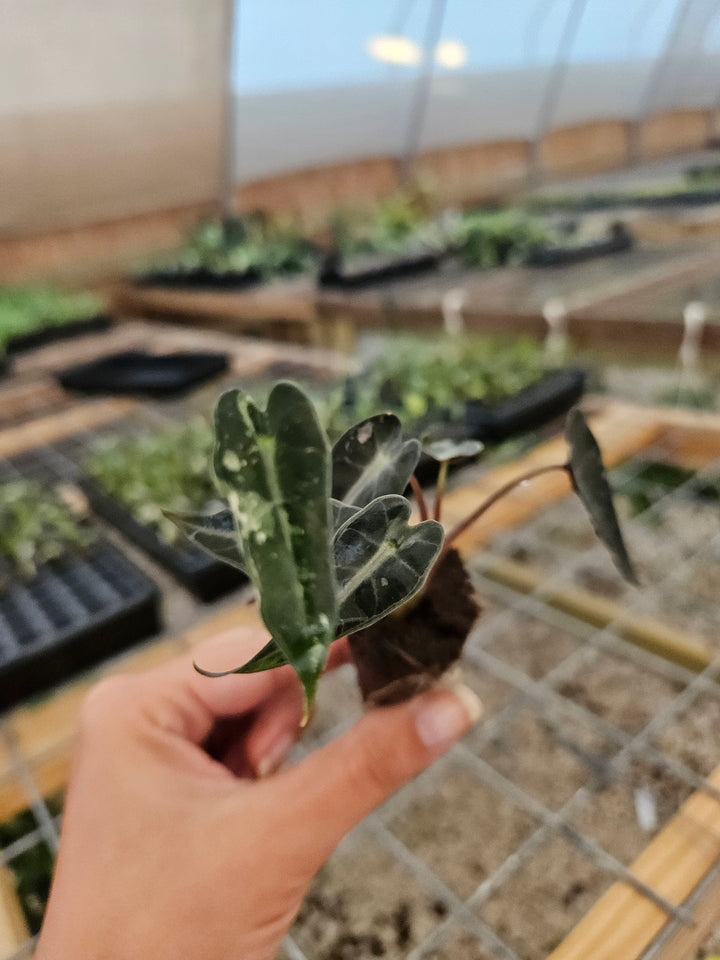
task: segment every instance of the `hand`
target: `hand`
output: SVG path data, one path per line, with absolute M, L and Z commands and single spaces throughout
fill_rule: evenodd
M 267 777 L 282 761 L 299 732 L 303 696 L 289 667 L 259 674 L 209 679 L 195 673 L 188 656 L 144 674 L 112 677 L 99 683 L 85 702 L 64 816 L 57 870 L 35 960 L 215 960 L 272 960 L 291 924 L 311 880 L 342 837 L 368 813 L 458 739 L 479 715 L 479 705 L 470 691 L 438 688 L 404 704 L 369 711 L 353 728 L 291 768 Z M 221 670 L 254 654 L 267 639 L 259 631 L 239 630 L 220 637 L 194 652 L 205 668 Z M 336 662 L 348 655 L 341 640 L 330 657 Z

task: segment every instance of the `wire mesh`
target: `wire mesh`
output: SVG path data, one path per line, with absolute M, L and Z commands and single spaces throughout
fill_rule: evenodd
M 552 506 L 521 529 L 503 534 L 469 562 L 485 610 L 468 641 L 463 662 L 464 679 L 485 702 L 484 721 L 440 762 L 399 792 L 346 839 L 315 881 L 280 956 L 287 960 L 372 957 L 532 960 L 548 955 L 604 891 L 617 879 L 629 884 L 668 916 L 664 937 L 688 921 L 693 903 L 673 904 L 629 871 L 634 858 L 666 825 L 689 794 L 700 789 L 720 804 L 720 792 L 705 780 L 720 761 L 720 739 L 712 725 L 720 716 L 720 650 L 710 625 L 717 622 L 718 605 L 711 595 L 712 576 L 720 574 L 720 543 L 716 502 L 698 499 L 698 488 L 720 476 L 717 462 L 652 495 L 625 526 L 648 586 L 641 591 L 627 590 L 612 571 L 572 499 Z M 549 591 L 562 585 L 589 586 L 616 600 L 621 611 L 663 618 L 703 633 L 710 654 L 706 668 L 696 673 L 627 642 L 615 621 L 598 628 L 549 604 Z M 23 856 L 44 845 L 51 855 L 57 846 L 59 815 L 38 784 L 10 716 L 0 725 L 0 747 L 11 759 L 10 775 L 22 792 L 29 815 L 26 829 L 1 847 L 0 866 L 12 872 Z M 45 483 L 73 480 L 89 447 L 102 435 L 136 432 L 151 423 L 144 413 L 0 463 L 0 480 L 35 477 Z M 325 680 L 316 717 L 293 759 L 339 735 L 361 714 L 351 668 L 344 667 Z M 504 556 L 542 570 L 536 589 L 522 594 L 491 579 L 491 567 Z M 661 454 L 648 449 L 616 473 L 616 490 L 624 509 L 647 462 Z M 31 955 L 31 929 L 27 941 L 0 953 L 1 960 Z

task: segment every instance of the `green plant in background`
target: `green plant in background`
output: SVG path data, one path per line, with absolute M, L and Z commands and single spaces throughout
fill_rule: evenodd
M 82 551 L 91 544 L 94 535 L 82 523 L 63 499 L 59 491 L 47 491 L 40 484 L 28 481 L 19 481 L 0 485 L 0 555 L 7 561 L 11 573 L 27 578 L 32 577 L 40 564 L 59 557 L 68 550 Z
M 226 672 L 250 673 L 290 664 L 302 681 L 308 713 L 332 640 L 348 634 L 364 697 L 378 704 L 403 699 L 438 677 L 456 660 L 479 612 L 466 570 L 453 546 L 456 539 L 498 500 L 520 484 L 549 471 L 564 471 L 587 510 L 599 537 L 607 545 L 620 572 L 633 582 L 636 578 L 620 532 L 597 444 L 579 409 L 570 413 L 565 430 L 570 449 L 568 461 L 539 468 L 506 484 L 445 536 L 441 523 L 442 490 L 437 490 L 432 520 L 414 475 L 420 454 L 420 442 L 403 439 L 401 423 L 393 414 L 382 414 L 357 423 L 331 448 L 311 401 L 294 383 L 280 382 L 271 392 L 264 410 L 236 389 L 222 395 L 216 406 L 214 464 L 219 489 L 230 505 L 216 514 L 170 515 L 195 543 L 219 559 L 245 569 L 259 595 L 261 613 L 272 639 L 250 662 Z M 403 494 L 410 481 L 416 494 L 421 522 L 410 525 L 411 505 Z M 432 451 L 443 463 L 467 452 L 448 444 Z
M 103 310 L 103 301 L 94 294 L 86 291 L 70 292 L 44 286 L 8 286 L 0 288 L 0 351 L 14 338 L 39 331 L 46 328 L 85 320 L 101 314 Z
M 458 216 L 448 232 L 452 248 L 467 266 L 485 268 L 500 266 L 510 263 L 521 263 L 535 250 L 546 245 L 550 239 L 550 231 L 539 219 L 514 208 L 507 208 L 494 211 L 471 211 Z
M 178 539 L 178 529 L 164 514 L 163 509 L 179 511 L 211 509 L 218 496 L 207 466 L 213 448 L 213 431 L 203 418 L 195 418 L 188 422 L 153 432 L 147 432 L 131 437 L 112 437 L 99 442 L 91 451 L 83 465 L 84 471 L 100 489 L 125 506 L 140 523 L 154 527 L 162 538 L 173 545 Z
M 36 935 L 40 930 L 49 893 L 54 866 L 54 856 L 45 841 L 39 838 L 34 845 L 11 858 L 8 867 L 13 878 L 20 903 L 31 935 Z M 6 850 L 38 829 L 38 824 L 32 811 L 28 809 L 21 812 L 0 825 L 0 849 Z M 57 817 L 62 811 L 62 800 L 57 797 L 50 797 L 45 802 L 51 817 Z
M 380 202 L 369 215 L 361 213 L 336 213 L 331 222 L 333 245 L 344 258 L 368 254 L 400 254 L 415 249 L 443 250 L 447 243 L 444 230 L 439 222 L 430 216 L 427 194 L 416 187 L 397 191 Z
M 203 220 L 194 227 L 188 238 L 172 259 L 170 266 L 180 272 L 201 269 L 220 275 L 232 272 L 256 271 L 265 278 L 302 272 L 311 266 L 315 255 L 314 246 L 302 236 L 292 222 L 280 220 L 270 221 L 261 215 L 247 216 L 222 220 L 213 219 Z
M 395 338 L 387 344 L 368 370 L 349 384 L 346 397 L 336 396 L 336 405 L 328 420 L 331 433 L 345 428 L 347 416 L 356 419 L 386 410 L 396 412 L 404 422 L 423 426 L 434 419 L 442 420 L 463 415 L 465 401 L 478 399 L 491 404 L 502 400 L 541 378 L 547 369 L 544 351 L 539 343 L 529 338 L 509 338 L 488 336 L 424 337 L 406 335 Z

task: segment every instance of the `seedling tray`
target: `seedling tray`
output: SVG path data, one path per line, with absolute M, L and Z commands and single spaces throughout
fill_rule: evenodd
M 443 253 L 431 250 L 418 250 L 402 255 L 371 254 L 355 257 L 346 262 L 335 256 L 328 256 L 319 273 L 319 285 L 326 287 L 337 287 L 345 289 L 356 289 L 386 281 L 398 279 L 437 269 L 443 257 Z
M 125 537 L 139 547 L 171 573 L 177 580 L 203 602 L 210 602 L 228 593 L 247 582 L 245 575 L 234 567 L 216 560 L 193 546 L 183 547 L 170 545 L 162 539 L 153 528 L 139 522 L 123 504 L 107 494 L 91 481 L 84 479 L 81 483 L 82 488 L 96 513 L 119 530 Z
M 205 268 L 199 268 L 190 270 L 167 269 L 151 271 L 136 278 L 135 285 L 141 287 L 161 287 L 182 290 L 193 290 L 204 289 L 233 291 L 242 289 L 259 283 L 262 279 L 262 275 L 258 270 L 253 268 L 243 271 L 232 271 L 221 273 L 216 273 Z
M 113 322 L 112 317 L 105 315 L 97 315 L 86 319 L 55 325 L 51 325 L 29 333 L 17 336 L 8 341 L 6 349 L 10 354 L 23 352 L 41 347 L 53 342 L 97 332 L 101 332 L 110 328 Z
M 530 254 L 526 261 L 527 265 L 534 267 L 543 267 L 566 266 L 584 262 L 593 259 L 622 252 L 631 249 L 634 243 L 633 237 L 626 229 L 610 235 L 605 239 L 584 244 L 541 248 Z
M 90 394 L 142 394 L 160 396 L 180 394 L 226 371 L 228 367 L 228 358 L 226 354 L 213 352 L 180 352 L 166 355 L 152 354 L 142 351 L 126 351 L 103 357 L 93 361 L 61 371 L 57 377 L 62 386 L 68 389 Z
M 523 433 L 536 429 L 567 412 L 582 397 L 585 386 L 586 372 L 581 368 L 562 368 L 548 373 L 545 377 L 523 389 L 507 399 L 495 404 L 489 405 L 480 400 L 469 400 L 466 405 L 466 433 L 469 437 L 486 442 L 500 442 Z
M 68 554 L 41 567 L 34 578 L 26 582 L 13 579 L 0 595 L 0 709 L 5 709 L 27 697 L 38 693 L 103 659 L 155 634 L 159 628 L 159 596 L 156 586 L 112 544 L 100 539 L 82 556 Z

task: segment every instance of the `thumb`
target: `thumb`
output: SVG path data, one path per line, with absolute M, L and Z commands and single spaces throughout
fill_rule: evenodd
M 350 730 L 297 765 L 274 778 L 277 787 L 284 778 L 287 795 L 295 798 L 295 815 L 304 828 L 295 842 L 303 848 L 296 851 L 307 867 L 315 874 L 345 834 L 401 786 L 419 773 L 463 735 L 481 715 L 481 703 L 465 685 L 451 689 L 439 687 L 402 704 L 374 709 L 368 713 Z

